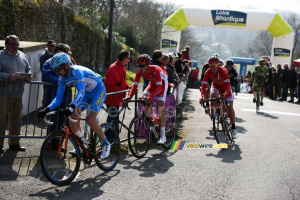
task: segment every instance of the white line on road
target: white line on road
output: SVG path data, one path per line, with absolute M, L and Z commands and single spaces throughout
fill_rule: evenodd
M 294 113 L 285 112 L 277 111 L 265 110 L 261 110 L 258 112 L 265 113 L 276 114 L 283 115 L 298 116 L 300 117 L 300 114 Z M 250 109 L 242 108 L 243 111 L 250 112 L 256 112 L 256 110 L 254 109 Z

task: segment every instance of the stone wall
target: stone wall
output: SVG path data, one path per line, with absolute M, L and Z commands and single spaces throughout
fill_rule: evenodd
M 72 57 L 76 60 L 77 64 L 82 65 L 90 68 L 94 60 L 97 69 L 104 63 L 106 48 L 106 37 L 101 33 L 94 31 L 88 20 L 73 13 L 73 11 L 59 3 L 53 0 L 0 0 L 0 39 L 5 40 L 6 35 L 15 34 L 23 41 L 27 41 L 46 42 L 51 39 L 55 40 L 57 43 L 60 42 L 68 44 L 71 48 L 72 53 Z

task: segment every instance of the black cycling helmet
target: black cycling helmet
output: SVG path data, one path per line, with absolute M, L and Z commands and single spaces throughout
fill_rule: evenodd
M 146 65 L 150 63 L 150 56 L 146 54 L 143 54 L 139 56 L 137 60 L 137 63 L 138 67 L 141 67 Z
M 215 56 L 213 56 L 208 59 L 208 64 L 219 64 L 220 62 L 219 58 Z
M 264 59 L 260 59 L 259 62 L 259 64 L 266 64 L 266 60 Z
M 231 59 L 227 59 L 226 62 L 226 66 L 233 66 L 234 65 L 234 61 Z

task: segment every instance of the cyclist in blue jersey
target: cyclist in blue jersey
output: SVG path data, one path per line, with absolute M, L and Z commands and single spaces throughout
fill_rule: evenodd
M 89 126 L 94 130 L 102 141 L 103 145 L 103 149 L 101 157 L 103 159 L 109 156 L 111 145 L 107 140 L 103 131 L 100 125 L 96 122 L 96 118 L 105 100 L 106 96 L 106 91 L 100 75 L 94 72 L 89 69 L 82 66 L 76 65 L 71 66 L 71 61 L 69 56 L 65 53 L 58 53 L 52 57 L 51 62 L 51 67 L 55 73 L 59 74 L 57 94 L 50 104 L 38 113 L 38 117 L 42 119 L 46 116 L 46 113 L 51 111 L 57 107 L 62 100 L 66 85 L 76 85 L 77 90 L 78 92 L 74 100 L 69 107 L 64 110 L 64 114 L 68 117 L 68 116 L 75 117 L 79 117 L 82 111 L 84 111 L 90 105 L 90 110 L 86 117 L 86 121 Z M 71 122 L 71 125 L 75 132 L 78 137 L 82 136 L 81 128 L 79 122 Z

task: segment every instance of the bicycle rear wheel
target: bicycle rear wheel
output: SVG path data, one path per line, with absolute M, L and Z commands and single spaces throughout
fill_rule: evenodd
M 110 153 L 108 157 L 104 159 L 101 159 L 102 149 L 103 145 L 101 140 L 98 135 L 94 133 L 93 143 L 92 144 L 93 152 L 95 155 L 94 159 L 98 167 L 104 171 L 108 172 L 114 169 L 118 162 L 120 157 L 120 140 L 116 130 L 113 127 L 110 123 L 102 123 L 101 126 L 108 141 L 111 145 L 111 148 Z
M 143 116 L 140 116 L 133 118 L 129 126 L 128 135 L 128 144 L 131 152 L 135 157 L 140 158 L 144 157 L 147 153 L 149 149 L 150 143 L 150 139 L 149 129 L 147 126 L 147 121 L 144 120 Z
M 80 156 L 79 148 L 74 138 L 69 133 L 68 137 L 68 141 L 65 141 L 65 131 L 58 131 L 50 134 L 45 140 L 41 148 L 40 157 L 40 162 L 43 173 L 48 180 L 52 183 L 56 185 L 63 186 L 69 184 L 76 176 L 79 170 L 81 157 Z M 60 141 L 60 144 L 52 144 L 51 148 L 49 148 L 49 144 L 51 144 L 53 140 Z M 68 152 L 73 150 L 74 148 L 77 152 L 73 155 Z
M 169 150 L 171 148 L 175 138 L 175 118 L 173 114 L 169 111 L 164 111 L 165 113 L 166 122 L 165 127 L 166 138 L 166 142 L 162 145 L 164 149 Z
M 219 113 L 217 113 L 213 112 L 212 116 L 213 126 L 213 132 L 216 140 L 219 145 L 220 141 L 219 143 L 219 137 L 221 137 L 220 134 L 221 136 L 219 128 L 220 121 L 220 117 Z
M 233 140 L 232 134 L 231 123 L 229 117 L 226 117 L 226 119 L 223 115 L 222 119 L 223 118 L 222 122 L 223 130 L 223 135 L 222 140 L 219 140 L 223 142 L 220 142 L 228 145 L 228 146 L 233 144 L 234 142 L 234 138 Z M 225 147 L 221 149 L 226 149 L 226 147 Z

